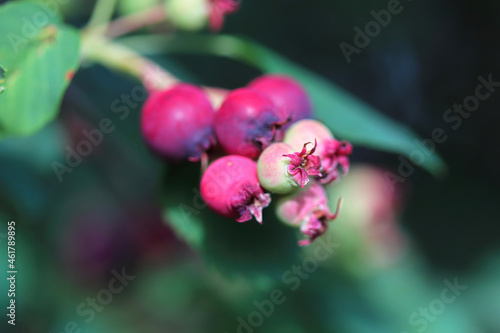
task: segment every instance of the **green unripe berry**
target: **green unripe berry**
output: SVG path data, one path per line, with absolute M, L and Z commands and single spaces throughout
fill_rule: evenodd
M 257 163 L 257 169 L 260 183 L 262 187 L 274 193 L 285 194 L 290 192 L 295 189 L 298 185 L 289 174 L 287 170 L 290 164 L 290 159 L 282 155 L 295 153 L 292 147 L 283 143 L 274 143 L 265 149 L 260 156 Z

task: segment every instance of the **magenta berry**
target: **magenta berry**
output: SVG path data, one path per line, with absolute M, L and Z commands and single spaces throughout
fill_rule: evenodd
M 280 117 L 279 112 L 270 99 L 258 92 L 246 88 L 242 88 L 233 91 L 228 95 L 215 116 L 215 132 L 221 146 L 228 154 L 241 155 L 254 159 L 258 157 L 263 149 L 276 140 L 281 140 L 283 136 L 282 126 L 285 122 Z
M 341 166 L 345 175 L 349 170 L 349 161 L 348 157 L 352 152 L 352 146 L 349 142 L 336 140 L 330 130 L 323 124 L 315 120 L 305 119 L 292 124 L 286 133 L 283 141 L 298 150 L 305 142 L 317 141 L 317 149 L 316 154 L 321 158 L 321 170 L 322 176 L 319 181 L 324 185 L 338 179 L 339 175 L 338 167 Z
M 216 140 L 213 132 L 214 110 L 203 90 L 195 86 L 187 84 L 179 84 L 173 87 L 153 94 L 148 98 L 143 107 L 141 119 L 141 125 L 142 133 L 146 141 L 152 149 L 170 161 L 176 162 L 187 160 L 197 161 Z
M 257 166 L 256 162 L 246 157 L 234 155 L 230 155 L 221 158 L 210 164 L 202 177 L 200 187 L 201 194 L 204 201 L 211 210 L 220 215 L 229 218 L 234 218 L 239 222 L 244 222 L 250 220 L 254 216 L 259 223 L 262 223 L 262 209 L 268 206 L 271 200 L 269 194 L 264 193 L 259 183 L 257 175 Z
M 306 91 L 301 85 L 300 83 L 289 77 L 280 75 L 265 75 L 256 79 L 249 84 L 248 87 L 258 91 L 270 98 L 280 111 L 284 119 L 290 118 L 292 122 L 308 118 L 313 118 L 313 109 L 311 101 Z
M 302 246 L 307 245 L 326 232 L 328 226 L 328 222 L 336 218 L 342 202 L 340 200 L 336 211 L 333 215 L 328 208 L 328 202 L 325 190 L 317 181 L 312 180 L 308 186 L 303 190 L 281 199 L 277 204 L 276 213 L 279 219 L 285 224 L 296 227 L 300 227 L 301 232 L 309 238 L 300 241 L 298 244 Z
M 264 188 L 274 193 L 285 194 L 290 192 L 299 186 L 303 188 L 309 181 L 311 176 L 321 176 L 319 169 L 320 167 L 320 161 L 318 156 L 313 155 L 317 146 L 315 144 L 309 151 L 306 147 L 312 143 L 305 143 L 300 152 L 296 152 L 291 146 L 285 143 L 274 143 L 263 151 L 257 163 L 258 176 L 261 184 Z

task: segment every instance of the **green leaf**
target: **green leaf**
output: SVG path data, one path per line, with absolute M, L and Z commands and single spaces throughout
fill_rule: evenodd
M 303 84 L 310 94 L 313 100 L 317 117 L 331 128 L 336 137 L 348 140 L 357 145 L 378 149 L 408 157 L 413 151 L 420 151 L 425 152 L 427 157 L 423 162 L 421 166 L 436 176 L 440 176 L 446 172 L 445 162 L 434 152 L 427 151 L 418 144 L 419 139 L 416 134 L 404 126 L 392 120 L 340 87 L 303 67 L 266 48 L 248 40 L 230 36 L 212 36 L 190 35 L 186 34 L 172 37 L 158 36 L 142 36 L 130 37 L 121 41 L 145 53 L 169 52 L 180 53 L 199 53 L 226 57 L 245 62 L 268 73 L 282 73 L 292 76 Z
M 299 247 L 298 242 L 299 231 L 288 227 L 281 223 L 276 219 L 273 205 L 264 209 L 262 226 L 254 220 L 243 223 L 239 223 L 234 220 L 221 217 L 211 212 L 204 203 L 199 193 L 200 165 L 193 163 L 169 166 L 164 178 L 162 198 L 165 220 L 171 226 L 178 236 L 186 241 L 192 248 L 198 252 L 208 264 L 231 276 L 240 275 L 253 278 L 257 281 L 268 278 L 277 279 L 295 262 Z
M 34 133 L 55 118 L 63 95 L 78 66 L 79 60 L 79 35 L 76 29 L 63 25 L 58 14 L 42 4 L 26 2 L 14 2 L 0 6 L 0 64 L 2 68 L 0 75 L 0 105 L 0 138 L 16 136 L 25 136 Z

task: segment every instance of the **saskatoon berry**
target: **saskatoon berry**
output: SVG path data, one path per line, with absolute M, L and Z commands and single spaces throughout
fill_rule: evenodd
M 259 181 L 264 188 L 274 193 L 285 194 L 290 192 L 299 186 L 303 188 L 309 181 L 311 176 L 320 176 L 320 161 L 318 156 L 313 155 L 317 146 L 315 145 L 308 151 L 307 146 L 313 144 L 309 143 L 304 144 L 300 152 L 296 152 L 291 146 L 285 143 L 274 143 L 264 150 L 258 159 L 257 166 Z
M 257 175 L 257 167 L 256 162 L 246 157 L 235 155 L 228 155 L 217 160 L 208 166 L 202 177 L 200 187 L 201 196 L 209 208 L 219 215 L 229 218 L 234 218 L 239 222 L 244 222 L 250 220 L 254 216 L 259 223 L 262 223 L 262 209 L 268 206 L 271 200 L 270 195 L 264 193 L 259 183 Z
M 158 92 L 153 93 L 147 100 L 142 110 L 141 127 L 144 138 L 152 149 L 170 161 L 176 162 L 187 160 L 196 161 L 200 159 L 205 152 L 215 141 L 213 130 L 214 110 L 203 90 L 195 86 L 187 84 L 179 84 L 171 88 Z
M 248 86 L 250 88 L 258 91 L 270 98 L 280 111 L 283 118 L 290 118 L 292 122 L 308 118 L 313 118 L 313 110 L 311 101 L 305 89 L 295 80 L 289 77 L 280 75 L 264 75 L 251 82 Z
M 341 204 L 340 200 L 336 211 L 333 215 L 329 210 L 327 196 L 323 187 L 317 181 L 312 180 L 304 190 L 299 191 L 280 199 L 276 207 L 276 215 L 285 224 L 295 227 L 300 227 L 301 232 L 309 238 L 299 242 L 299 246 L 308 245 L 327 230 L 328 222 L 336 218 Z
M 338 166 L 341 166 L 345 175 L 349 170 L 349 161 L 348 157 L 352 152 L 352 147 L 350 143 L 346 141 L 340 141 L 336 140 L 330 130 L 320 122 L 315 120 L 305 119 L 292 124 L 286 133 L 283 141 L 297 150 L 307 142 L 317 141 L 317 154 L 321 160 L 321 170 L 322 176 L 319 180 L 322 184 L 326 184 L 338 179 L 339 175 Z
M 228 154 L 241 155 L 254 159 L 260 155 L 261 151 L 274 141 L 278 141 L 282 139 L 283 135 L 282 125 L 286 122 L 281 119 L 278 110 L 269 98 L 258 92 L 247 88 L 242 88 L 233 91 L 228 95 L 215 116 L 215 131 L 220 145 Z

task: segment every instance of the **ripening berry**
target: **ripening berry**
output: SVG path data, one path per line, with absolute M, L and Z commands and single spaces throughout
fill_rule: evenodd
M 148 97 L 143 107 L 141 119 L 141 126 L 143 137 L 152 149 L 170 161 L 176 162 L 186 160 L 197 161 L 215 141 L 213 130 L 214 110 L 204 92 L 198 87 L 187 84 L 179 84 L 171 88 L 155 93 Z
M 287 125 L 302 119 L 313 118 L 313 109 L 311 101 L 305 89 L 302 87 L 300 83 L 289 77 L 281 75 L 264 75 L 252 81 L 248 86 L 250 88 L 258 91 L 270 98 L 280 111 L 284 119 L 289 118 L 291 122 Z
M 119 1 L 117 5 L 117 9 L 120 15 L 128 15 L 147 10 L 159 4 L 161 2 L 158 0 L 143 0 L 139 1 Z
M 310 142 L 317 140 L 317 154 L 321 160 L 321 169 L 322 177 L 318 180 L 323 184 L 327 184 L 339 178 L 339 174 L 338 167 L 341 166 L 344 174 L 347 174 L 349 170 L 349 161 L 348 157 L 352 152 L 352 146 L 349 142 L 336 140 L 330 130 L 320 122 L 315 120 L 305 119 L 292 124 L 285 134 L 283 141 L 291 146 L 295 149 L 299 149 L 305 142 Z
M 324 189 L 317 181 L 312 180 L 306 188 L 298 192 L 295 192 L 279 200 L 276 207 L 276 215 L 285 224 L 295 227 L 300 227 L 301 232 L 309 238 L 299 241 L 300 246 L 308 245 L 326 231 L 328 226 L 328 222 L 336 218 L 341 205 L 340 200 L 336 211 L 333 215 L 328 208 L 328 200 Z
M 262 223 L 262 209 L 266 207 L 270 204 L 271 199 L 269 194 L 264 193 L 259 183 L 257 175 L 257 166 L 256 162 L 246 157 L 234 155 L 228 155 L 217 160 L 211 164 L 203 174 L 200 185 L 200 190 L 202 198 L 210 209 L 217 214 L 229 218 L 233 218 L 240 222 L 244 222 L 249 220 L 254 216 L 259 223 Z
M 313 155 L 316 149 L 316 145 L 309 150 L 306 147 L 312 143 L 304 144 L 301 151 L 297 152 L 289 145 L 285 143 L 274 143 L 264 150 L 258 159 L 257 166 L 259 181 L 264 188 L 274 193 L 285 194 L 290 192 L 300 186 L 303 188 L 309 181 L 311 176 L 320 176 L 320 164 L 319 157 Z
M 229 154 L 240 155 L 255 159 L 260 155 L 261 151 L 267 147 L 274 141 L 282 140 L 283 135 L 282 126 L 284 123 L 280 119 L 278 110 L 270 100 L 260 93 L 250 89 L 242 88 L 233 91 L 228 95 L 215 116 L 215 130 L 220 146 Z

